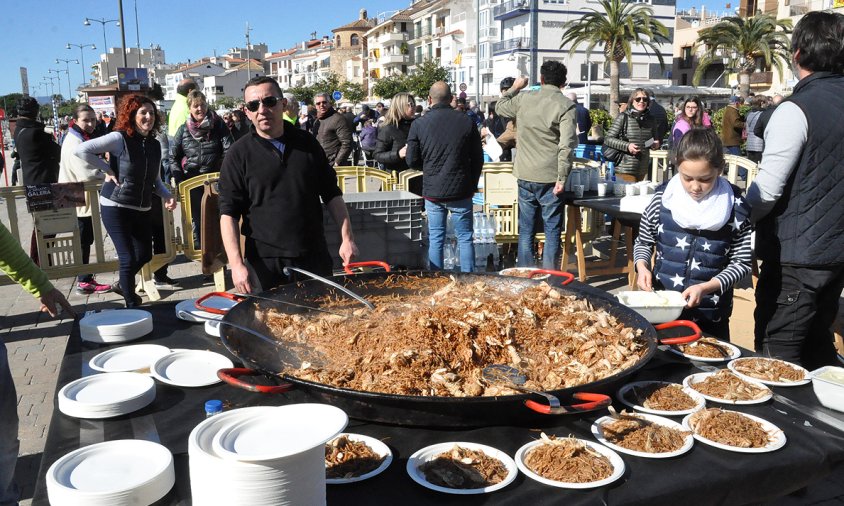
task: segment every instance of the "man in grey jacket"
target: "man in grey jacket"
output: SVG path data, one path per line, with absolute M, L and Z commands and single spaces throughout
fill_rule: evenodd
M 545 61 L 540 70 L 541 89 L 535 92 L 518 93 L 529 84 L 526 77 L 519 78 L 497 103 L 496 110 L 499 115 L 515 119 L 518 125 L 518 152 L 515 161 L 513 174 L 518 180 L 519 229 L 518 266 L 532 266 L 534 262 L 533 248 L 534 226 L 537 216 L 542 218 L 546 240 L 542 262 L 543 268 L 552 269 L 559 265 L 557 257 L 559 253 L 564 205 L 563 192 L 565 180 L 571 168 L 574 150 L 577 145 L 575 104 L 561 93 L 561 89 L 566 83 L 567 69 L 562 63 L 555 61 Z
M 777 107 L 764 132 L 764 147 L 759 174 L 748 190 L 747 199 L 752 208 L 751 220 L 757 222 L 756 255 L 762 262 L 756 293 L 755 340 L 756 349 L 765 355 L 801 364 L 808 369 L 834 364 L 836 357 L 831 327 L 838 312 L 840 296 L 844 287 L 844 199 L 844 140 L 844 74 L 844 14 L 817 11 L 806 14 L 795 27 L 792 36 L 793 61 L 799 80 L 792 95 Z

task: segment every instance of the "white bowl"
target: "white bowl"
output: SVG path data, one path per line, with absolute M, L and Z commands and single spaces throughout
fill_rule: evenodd
M 830 409 L 844 412 L 844 368 L 833 366 L 826 366 L 815 370 L 811 373 L 813 389 L 821 404 Z
M 679 317 L 687 303 L 680 292 L 668 290 L 654 292 L 640 291 L 622 291 L 616 294 L 616 298 L 624 305 L 629 307 L 643 316 L 651 323 L 662 323 L 672 321 Z

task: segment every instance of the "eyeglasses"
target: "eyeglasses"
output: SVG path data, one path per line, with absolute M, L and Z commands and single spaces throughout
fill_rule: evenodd
M 314 105 L 317 106 L 323 106 L 323 105 L 327 106 L 328 104 L 328 102 L 327 101 L 324 101 L 320 102 L 314 102 Z
M 646 103 L 650 101 L 649 97 L 637 97 L 632 100 L 635 102 L 642 102 Z
M 258 111 L 260 104 L 267 108 L 272 108 L 277 105 L 280 99 L 274 96 L 269 96 L 263 98 L 259 100 L 255 100 L 246 102 L 245 106 L 250 112 L 254 112 Z

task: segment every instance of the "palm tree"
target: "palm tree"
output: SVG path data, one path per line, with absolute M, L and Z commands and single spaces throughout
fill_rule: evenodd
M 563 27 L 565 31 L 561 40 L 561 50 L 570 44 L 570 55 L 582 44 L 587 44 L 587 56 L 597 46 L 602 46 L 605 57 L 610 64 L 610 113 L 614 118 L 618 112 L 619 86 L 619 63 L 626 59 L 628 63 L 632 62 L 632 47 L 639 44 L 647 52 L 649 47 L 657 56 L 660 64 L 664 69 L 664 62 L 659 45 L 668 42 L 668 28 L 653 17 L 653 11 L 649 5 L 625 2 L 621 0 L 598 0 L 602 9 L 591 9 L 581 17 L 567 22 Z
M 760 14 L 749 18 L 727 17 L 717 24 L 699 31 L 697 46 L 705 48 L 693 78 L 693 84 L 697 85 L 708 67 L 713 64 L 724 61 L 728 68 L 736 68 L 739 73 L 739 90 L 742 96 L 747 97 L 750 89 L 750 75 L 757 67 L 757 58 L 761 57 L 765 68 L 776 68 L 781 80 L 784 66 L 788 65 L 791 57 L 789 36 L 793 22 L 789 18 L 778 20 L 770 14 Z

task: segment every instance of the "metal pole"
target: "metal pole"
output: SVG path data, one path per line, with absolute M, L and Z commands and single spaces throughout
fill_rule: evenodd
M 106 39 L 105 23 L 102 23 L 103 35 L 104 41 L 105 61 L 105 67 L 106 71 L 105 80 L 105 84 L 108 84 L 110 75 L 108 60 L 108 47 Z
M 587 70 L 587 85 L 585 105 L 587 109 L 591 109 L 591 62 L 588 56 L 586 60 Z
M 139 68 L 140 66 L 140 57 L 141 51 L 139 33 L 139 25 L 137 5 L 137 0 L 134 0 L 134 7 L 136 27 L 136 41 L 137 47 L 139 54 Z
M 483 92 L 480 76 L 480 4 L 480 0 L 476 0 L 476 70 L 476 89 L 478 106 L 483 112 L 483 106 L 482 102 Z
M 248 80 L 251 80 L 251 55 L 250 30 L 249 24 L 247 21 L 246 26 L 247 60 L 247 72 Z
M 531 24 L 531 43 L 530 52 L 531 56 L 530 77 L 531 81 L 529 85 L 535 84 L 538 80 L 538 44 L 539 40 L 538 25 L 538 0 L 531 0 L 530 22 Z
M 119 8 L 119 23 L 121 31 L 122 51 L 123 56 L 122 60 L 124 68 L 128 67 L 126 53 L 126 48 L 125 29 L 123 13 L 123 4 L 122 0 L 118 0 Z
M 80 45 L 80 56 L 81 66 L 82 80 L 81 85 L 84 86 L 86 82 L 85 75 L 84 53 L 83 49 Z

